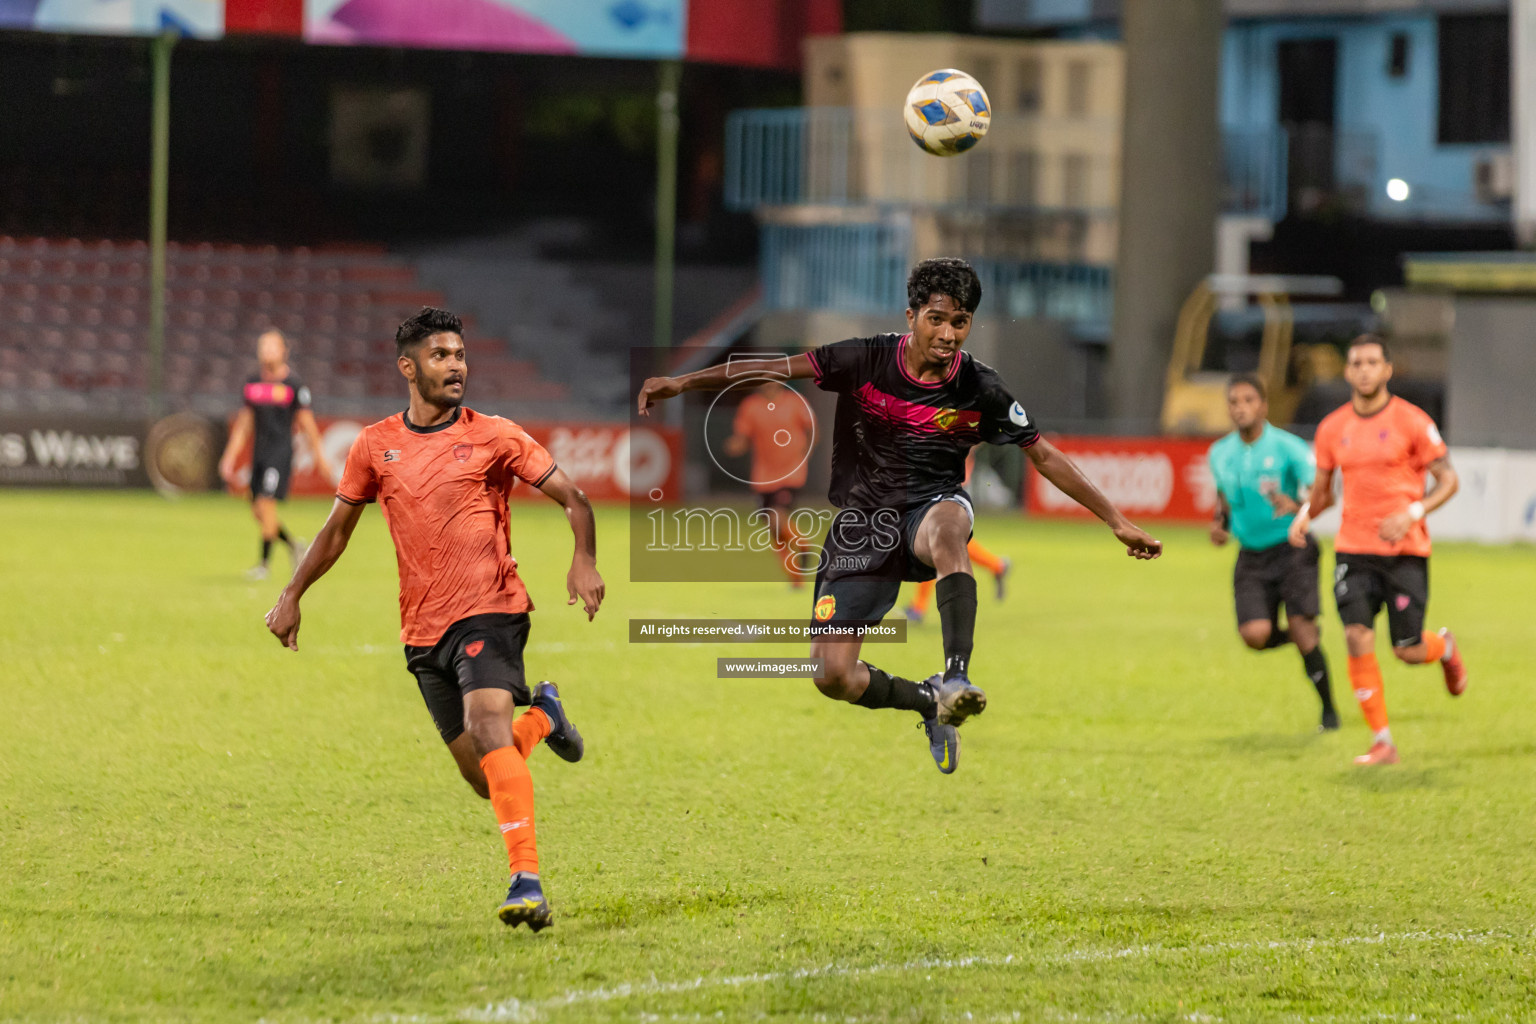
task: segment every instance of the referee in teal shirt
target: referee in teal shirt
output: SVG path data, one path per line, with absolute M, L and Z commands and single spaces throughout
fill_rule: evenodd
M 1229 415 L 1236 429 L 1213 444 L 1207 457 L 1217 490 L 1217 511 L 1210 538 L 1219 547 L 1234 535 L 1241 547 L 1234 570 L 1234 592 L 1239 631 L 1246 645 L 1258 651 L 1293 643 L 1301 653 L 1306 673 L 1322 703 L 1320 732 L 1339 728 L 1325 656 L 1319 645 L 1319 549 L 1315 537 L 1308 535 L 1306 548 L 1293 548 L 1287 541 L 1289 526 L 1315 476 L 1314 461 L 1306 441 L 1267 423 L 1267 398 L 1262 380 L 1253 374 L 1238 374 L 1229 381 L 1227 395 Z M 1288 624 L 1282 629 L 1278 618 L 1283 603 Z

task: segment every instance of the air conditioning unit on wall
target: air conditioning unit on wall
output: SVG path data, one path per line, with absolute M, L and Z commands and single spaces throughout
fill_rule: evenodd
M 426 89 L 337 86 L 331 90 L 331 178 L 336 184 L 371 189 L 418 189 L 426 184 L 430 117 L 430 97 Z
M 1479 201 L 1488 203 L 1512 199 L 1514 187 L 1514 162 L 1512 152 L 1491 152 L 1479 156 L 1474 165 L 1474 181 L 1476 194 Z

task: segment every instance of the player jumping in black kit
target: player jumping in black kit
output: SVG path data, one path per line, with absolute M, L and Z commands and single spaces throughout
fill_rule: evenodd
M 963 259 L 931 259 L 917 263 L 908 279 L 907 334 L 847 340 L 786 359 L 736 360 L 682 376 L 647 379 L 638 397 L 639 411 L 689 390 L 721 390 L 742 377 L 808 378 L 837 395 L 829 500 L 839 508 L 821 552 L 813 605 L 814 627 L 878 621 L 894 606 L 902 581 L 935 579 L 944 642 L 944 670 L 920 682 L 897 677 L 859 659 L 859 640 L 817 638 L 810 655 L 823 660 L 825 670 L 815 683 L 824 695 L 866 707 L 910 710 L 920 713 L 939 771 L 950 774 L 958 765 L 958 724 L 985 709 L 986 695 L 968 679 L 977 602 L 967 546 L 974 518 L 970 500 L 962 486 L 967 452 L 978 442 L 1021 445 L 1043 477 L 1106 522 L 1133 558 L 1158 558 L 1162 544 L 1131 523 L 1076 466 L 1045 439 L 995 371 L 962 351 L 981 297 L 980 279 Z

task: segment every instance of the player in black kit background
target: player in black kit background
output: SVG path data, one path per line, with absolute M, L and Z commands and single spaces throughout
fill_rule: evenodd
M 238 415 L 219 465 L 221 478 L 233 484 L 235 460 L 245 444 L 255 438 L 250 483 L 253 514 L 261 530 L 260 559 L 246 574 L 253 579 L 265 579 L 269 574 L 269 561 L 274 541 L 282 541 L 289 549 L 292 566 L 296 566 L 304 554 L 304 541 L 289 534 L 278 517 L 277 502 L 287 498 L 292 472 L 292 435 L 296 425 L 305 435 L 320 473 L 333 482 L 338 479 L 322 447 L 318 427 L 312 413 L 310 390 L 289 368 L 287 339 L 277 330 L 267 330 L 257 339 L 258 372 L 249 378 L 242 390 L 244 405 Z
M 996 372 L 962 350 L 981 298 L 981 282 L 964 260 L 947 258 L 918 262 L 908 278 L 907 334 L 845 340 L 786 359 L 737 360 L 677 377 L 650 377 L 638 394 L 638 412 L 686 391 L 718 391 L 745 377 L 812 378 L 821 389 L 837 393 L 829 499 L 838 509 L 821 552 L 813 606 L 814 626 L 879 621 L 895 604 L 902 581 L 935 579 L 944 645 L 944 670 L 920 682 L 897 677 L 859 659 L 860 642 L 822 637 L 812 643 L 811 657 L 824 660 L 824 673 L 815 683 L 824 695 L 866 707 L 914 710 L 922 717 L 933 757 L 942 773 L 958 767 L 958 724 L 986 708 L 986 694 L 969 680 L 977 591 L 966 549 L 975 515 L 963 485 L 966 455 L 977 442 L 1020 445 L 1042 476 L 1103 520 L 1133 558 L 1158 558 L 1162 544 L 1131 523 L 1067 457 L 1048 442 Z

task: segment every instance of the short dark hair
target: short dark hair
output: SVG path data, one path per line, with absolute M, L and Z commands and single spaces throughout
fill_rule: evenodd
M 396 332 L 397 356 L 406 354 L 427 338 L 438 333 L 453 333 L 462 336 L 463 326 L 461 318 L 446 310 L 433 307 L 423 307 L 420 311 L 401 323 Z
M 947 295 L 967 312 L 974 313 L 978 307 L 982 296 L 982 287 L 978 275 L 968 262 L 958 258 L 934 258 L 920 261 L 913 268 L 906 283 L 909 306 L 913 310 L 921 309 L 934 294 Z
M 1381 348 L 1384 361 L 1390 364 L 1392 360 L 1391 352 L 1386 341 L 1382 336 L 1372 333 L 1363 333 L 1352 339 L 1346 349 L 1346 358 L 1349 350 L 1365 345 L 1376 345 Z
M 1267 401 L 1267 390 L 1261 377 L 1253 373 L 1244 372 L 1232 375 L 1227 384 L 1228 394 L 1234 388 L 1241 385 L 1251 386 L 1258 394 L 1262 400 Z

